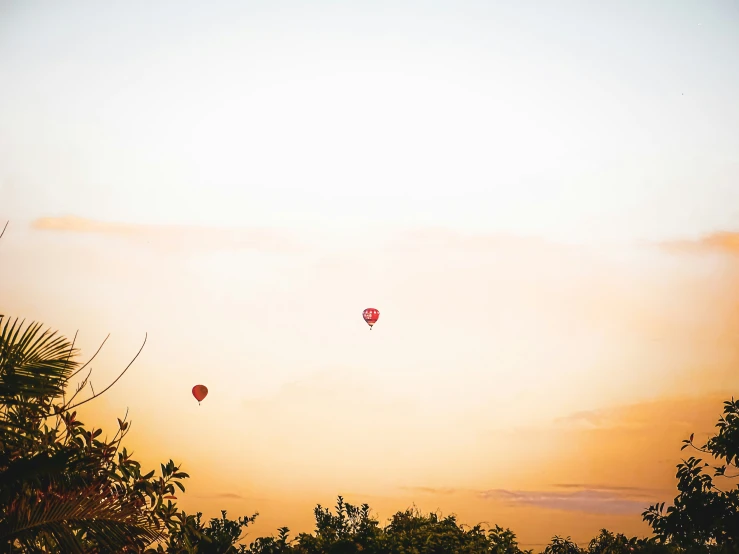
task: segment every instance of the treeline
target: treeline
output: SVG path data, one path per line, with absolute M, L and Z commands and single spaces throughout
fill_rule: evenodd
M 144 471 L 122 443 L 131 426 L 126 417 L 118 420 L 118 428 L 112 438 L 78 420 L 76 408 L 102 394 L 79 398 L 89 383 L 88 363 L 79 363 L 73 342 L 34 323 L 29 325 L 0 315 L 0 552 L 80 554 L 132 553 L 201 554 L 298 554 L 474 554 L 481 553 L 510 554 L 524 553 L 510 529 L 461 526 L 453 515 L 444 518 L 411 510 L 396 513 L 384 527 L 371 516 L 369 505 L 353 506 L 340 499 L 334 512 L 319 506 L 315 508 L 316 531 L 291 538 L 287 528 L 279 529 L 276 536 L 257 538 L 247 546 L 241 543 L 257 514 L 230 520 L 225 513 L 204 523 L 200 514 L 188 515 L 177 507 L 177 495 L 185 492 L 184 481 L 190 476 L 171 460 L 161 465 L 159 470 Z M 692 456 L 678 464 L 678 494 L 669 508 L 662 503 L 650 506 L 642 516 L 653 528 L 653 538 L 629 538 L 603 530 L 584 550 L 567 538 L 555 537 L 543 551 L 547 554 L 572 553 L 714 553 L 739 552 L 739 489 L 734 482 L 739 454 L 739 402 L 727 400 L 715 434 L 702 446 L 693 444 L 693 435 L 682 446 L 697 451 L 706 461 Z M 74 390 L 69 390 L 70 381 L 79 375 L 83 382 Z
M 534 551 L 520 548 L 516 536 L 511 530 L 496 526 L 487 530 L 480 526 L 468 527 L 458 523 L 454 515 L 440 518 L 434 513 L 424 514 L 412 509 L 396 513 L 385 527 L 380 527 L 377 521 L 370 516 L 369 506 L 365 504 L 359 507 L 346 503 L 339 497 L 334 514 L 318 505 L 315 510 L 316 528 L 313 534 L 303 533 L 290 540 L 288 528 L 281 528 L 276 536 L 257 538 L 248 547 L 244 545 L 235 546 L 240 534 L 240 529 L 252 522 L 254 517 L 237 521 L 228 520 L 226 512 L 222 512 L 221 518 L 213 518 L 207 526 L 196 520 L 200 537 L 189 545 L 197 545 L 197 553 L 212 554 L 226 552 L 242 554 L 393 554 L 397 553 L 412 554 L 530 554 Z M 631 538 L 604 529 L 582 549 L 569 538 L 555 536 L 543 550 L 545 554 L 683 553 L 687 551 L 674 545 L 660 544 L 657 538 Z M 191 553 L 180 534 L 171 537 L 169 544 L 154 551 L 164 553 Z

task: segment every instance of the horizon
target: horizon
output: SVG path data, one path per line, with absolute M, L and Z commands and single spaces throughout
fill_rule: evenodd
M 454 3 L 282 3 L 220 1 L 205 8 L 197 2 L 51 5 L 5 2 L 0 13 L 0 180 L 0 226 L 11 221 L 0 243 L 0 313 L 39 322 L 76 339 L 85 360 L 112 334 L 92 368 L 95 391 L 115 378 L 149 336 L 142 354 L 115 387 L 80 411 L 82 420 L 110 430 L 127 409 L 134 424 L 127 443 L 148 467 L 171 457 L 192 477 L 177 505 L 213 517 L 223 508 L 232 516 L 261 512 L 248 537 L 312 530 L 314 504 L 332 506 L 338 494 L 354 505 L 367 502 L 381 521 L 410 506 L 511 528 L 524 546 L 545 544 L 554 533 L 585 542 L 601 528 L 642 536 L 650 534 L 640 515 L 651 503 L 672 501 L 681 439 L 710 433 L 725 400 L 737 390 L 739 315 L 739 162 L 739 71 L 730 54 L 739 50 L 739 9 L 733 2 L 595 5 L 586 2 Z M 360 315 L 370 306 L 381 313 L 371 333 Z M 200 406 L 190 392 L 197 383 L 209 387 Z

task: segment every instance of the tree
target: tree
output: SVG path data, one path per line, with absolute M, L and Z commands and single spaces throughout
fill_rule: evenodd
M 367 552 L 376 551 L 381 534 L 377 521 L 371 517 L 369 506 L 365 504 L 359 507 L 344 502 L 343 497 L 339 496 L 336 505 L 336 515 L 332 514 L 328 508 L 324 509 L 321 505 L 317 505 L 314 511 L 316 526 L 315 536 L 303 532 L 298 536 L 295 550 L 303 554 L 348 554 L 362 551 Z M 286 538 L 288 531 L 285 527 L 284 535 Z
M 466 530 L 457 523 L 456 516 L 450 515 L 442 519 L 435 513 L 424 515 L 413 508 L 402 512 L 397 512 L 385 529 L 387 547 L 389 552 L 411 552 L 415 551 L 426 554 L 433 554 L 445 552 L 456 552 L 468 554 L 486 553 L 490 551 L 490 541 L 484 529 L 479 524 Z
M 488 531 L 488 538 L 490 542 L 491 554 L 531 554 L 533 550 L 520 550 L 516 538 L 516 536 L 510 529 L 504 528 L 496 524 L 494 528 Z
M 650 524 L 660 541 L 683 547 L 693 552 L 728 552 L 739 543 L 739 485 L 732 487 L 732 479 L 739 477 L 739 403 L 732 398 L 724 403 L 724 412 L 717 424 L 718 432 L 709 438 L 703 446 L 695 446 L 693 433 L 684 442 L 682 449 L 689 448 L 708 455 L 719 465 L 712 466 L 713 476 L 706 471 L 710 464 L 692 456 L 677 465 L 678 494 L 673 501 L 673 505 L 664 510 L 664 502 L 650 506 L 641 516 Z M 727 486 L 720 487 L 714 482 L 714 478 L 723 479 Z
M 564 538 L 558 536 L 554 536 L 550 544 L 544 549 L 543 554 L 584 554 L 584 551 L 573 542 L 570 537 Z
M 172 460 L 161 466 L 161 474 L 155 478 L 155 472 L 142 473 L 140 464 L 120 445 L 131 426 L 125 419 L 118 419 L 118 429 L 112 439 L 101 438 L 102 429 L 87 429 L 77 418 L 76 407 L 100 395 L 103 391 L 74 404 L 75 398 L 88 385 L 89 373 L 68 401 L 65 394 L 70 380 L 86 367 L 75 360 L 77 352 L 72 342 L 48 330 L 41 332 L 41 323 L 24 326 L 24 322 L 0 318 L 0 547 L 3 551 L 84 553 L 141 552 L 143 548 L 165 537 L 168 527 L 176 523 L 175 487 L 185 490 L 182 480 L 188 477 Z
M 278 530 L 278 537 L 262 537 L 258 538 L 252 543 L 247 551 L 247 554 L 289 554 L 297 551 L 293 547 L 294 540 L 289 539 L 289 528 L 283 527 Z
M 159 545 L 156 551 L 151 548 L 150 552 L 173 554 L 247 554 L 246 546 L 242 545 L 236 546 L 242 538 L 242 529 L 254 522 L 258 514 L 233 520 L 227 519 L 227 511 L 221 510 L 221 518 L 212 518 L 206 528 L 201 521 L 202 513 L 198 512 L 195 516 L 188 516 L 183 512 L 171 528 L 166 547 Z
M 458 524 L 455 516 L 451 515 L 443 518 L 434 513 L 426 515 L 413 508 L 397 512 L 384 528 L 380 527 L 377 520 L 371 516 L 368 504 L 357 507 L 347 503 L 339 496 L 334 514 L 319 504 L 314 510 L 316 525 L 315 534 L 302 533 L 294 540 L 288 540 L 289 529 L 281 527 L 279 537 L 259 538 L 249 546 L 248 554 L 317 554 L 321 553 L 336 554 L 393 554 L 397 553 L 420 554 L 531 554 L 519 549 L 514 533 L 497 525 L 486 532 L 480 525 L 465 529 L 463 525 Z

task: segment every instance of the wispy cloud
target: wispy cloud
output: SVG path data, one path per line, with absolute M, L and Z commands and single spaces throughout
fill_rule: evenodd
M 727 254 L 734 256 L 739 256 L 739 232 L 727 231 L 723 231 L 710 234 L 694 240 L 681 240 L 669 241 L 662 243 L 662 247 L 668 250 L 676 252 L 705 253 L 711 252 Z
M 254 501 L 257 500 L 266 500 L 263 498 L 256 498 L 249 496 L 244 496 L 236 493 L 228 492 L 215 492 L 217 493 L 205 494 L 193 494 L 192 497 L 202 499 L 223 499 L 246 500 Z
M 235 493 L 220 493 L 213 495 L 216 498 L 225 498 L 240 499 L 244 498 L 240 495 Z
M 483 491 L 478 494 L 483 498 L 500 500 L 511 506 L 534 506 L 554 510 L 617 515 L 634 515 L 643 512 L 650 502 L 633 498 L 633 494 L 627 494 L 628 491 L 619 490 L 612 488 L 608 490 L 594 489 L 590 488 L 571 492 L 545 491 L 526 491 L 499 489 Z
M 581 429 L 629 429 L 636 430 L 641 429 L 653 423 L 646 415 L 639 412 L 646 406 L 654 403 L 641 403 L 633 406 L 621 406 L 617 408 L 579 411 L 554 419 L 554 425 L 558 427 Z
M 434 495 L 472 494 L 487 499 L 497 499 L 516 504 L 535 504 L 540 506 L 566 510 L 598 511 L 598 505 L 602 513 L 625 513 L 619 510 L 637 506 L 642 509 L 645 502 L 649 503 L 655 498 L 664 496 L 670 492 L 661 489 L 630 486 L 578 483 L 559 483 L 550 486 L 555 489 L 564 489 L 564 491 L 525 491 L 502 489 L 479 490 L 461 489 L 449 487 L 405 486 L 397 487 L 404 491 Z
M 555 423 L 560 425 L 582 427 L 593 428 L 597 428 L 603 425 L 606 421 L 604 415 L 601 411 L 593 410 L 588 411 L 581 411 L 555 419 Z
M 435 487 L 411 486 L 403 486 L 399 489 L 411 492 L 416 492 L 428 494 L 439 495 L 447 495 L 454 494 L 459 491 L 454 488 L 443 487 L 439 488 Z
M 660 489 L 639 487 L 635 486 L 621 486 L 615 485 L 593 484 L 570 483 L 553 484 L 552 487 L 571 490 L 588 490 L 593 491 L 608 492 L 627 495 L 632 498 L 652 498 L 654 494 L 665 493 Z
M 588 248 L 581 245 L 574 246 L 551 240 L 543 236 L 534 236 L 503 233 L 465 233 L 442 227 L 422 227 L 391 233 L 384 247 L 386 250 L 409 251 L 453 252 L 457 254 L 466 253 L 496 253 L 513 257 L 525 256 L 546 257 L 546 260 L 571 256 L 581 257 L 589 252 Z
M 527 246 L 538 248 L 544 245 L 554 246 L 554 244 L 541 237 L 527 236 L 498 233 L 494 234 L 468 234 L 441 227 L 426 227 L 409 230 L 396 236 L 400 244 L 408 242 L 414 245 L 425 245 L 450 247 L 456 249 L 486 249 L 515 246 L 520 247 Z
M 222 228 L 174 225 L 147 225 L 100 221 L 73 216 L 62 217 L 47 217 L 36 219 L 31 223 L 31 227 L 36 230 L 114 236 L 138 240 L 162 246 L 186 249 L 197 248 L 220 249 L 249 249 L 271 251 L 301 251 L 301 245 L 293 238 L 282 232 L 265 228 Z
M 702 395 L 692 396 L 684 395 L 622 405 L 596 410 L 579 411 L 554 419 L 553 424 L 558 427 L 589 429 L 647 430 L 667 424 L 672 428 L 682 428 L 698 431 L 695 427 L 703 419 L 712 420 L 724 399 L 723 395 L 713 392 Z

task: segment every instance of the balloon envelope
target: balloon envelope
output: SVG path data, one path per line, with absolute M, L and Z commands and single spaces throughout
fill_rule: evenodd
M 363 318 L 368 325 L 372 328 L 372 326 L 376 323 L 379 318 L 380 314 L 378 310 L 373 308 L 368 308 L 363 311 Z
M 193 387 L 192 392 L 193 396 L 200 402 L 206 397 L 208 393 L 208 388 L 203 385 L 197 385 Z

